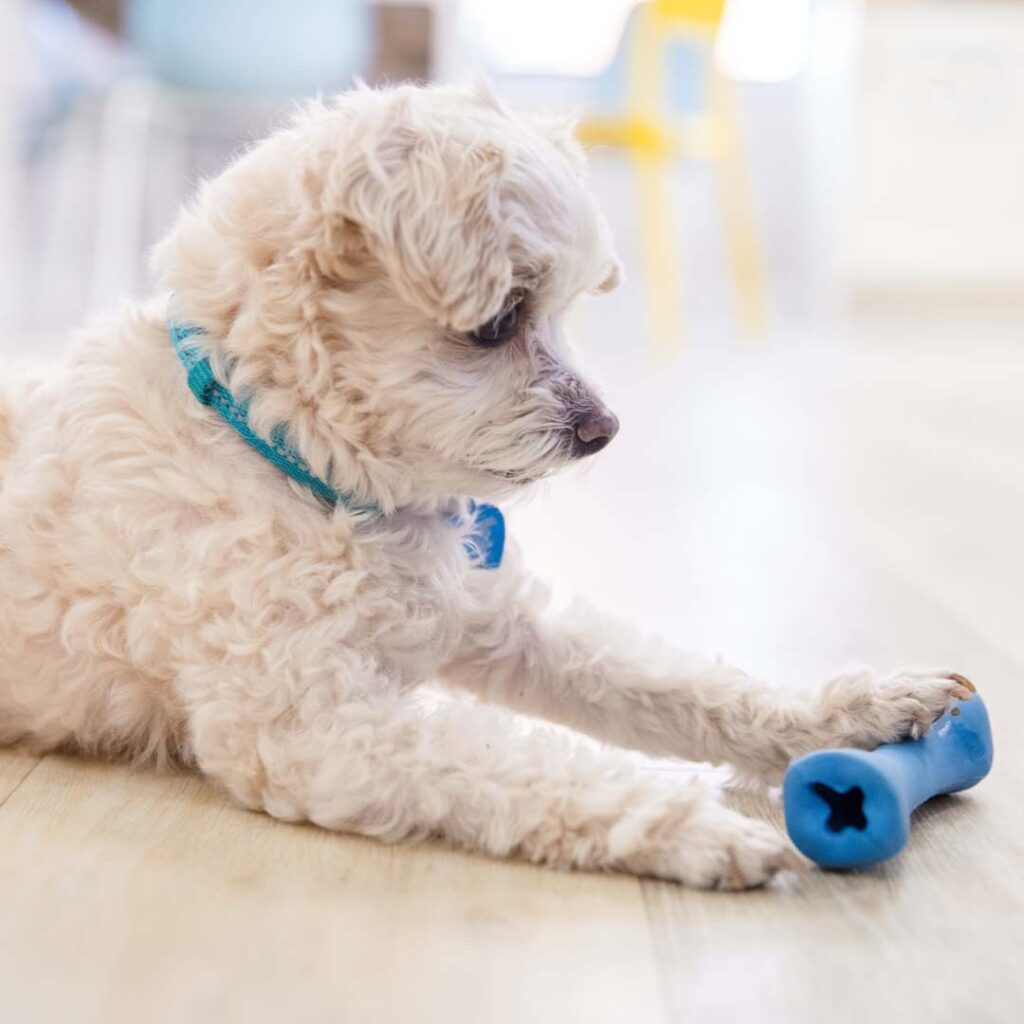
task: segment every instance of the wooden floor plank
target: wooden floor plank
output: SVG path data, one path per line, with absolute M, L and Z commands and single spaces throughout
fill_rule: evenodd
M 37 766 L 42 758 L 17 749 L 0 749 L 0 809 L 10 796 L 25 780 Z
M 498 864 L 436 848 L 396 849 L 307 827 L 286 825 L 234 808 L 196 777 L 159 774 L 59 757 L 49 758 L 11 798 L 0 820 L 0 984 L 7 1008 L 39 1019 L 239 1021 L 323 1020 L 476 1022 L 481 1021 L 662 1019 L 661 998 L 640 889 L 634 880 L 559 874 L 525 866 Z

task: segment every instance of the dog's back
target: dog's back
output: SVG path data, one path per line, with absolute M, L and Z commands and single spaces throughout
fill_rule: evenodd
M 15 440 L 14 403 L 10 386 L 5 382 L 0 385 L 0 491 L 3 487 L 6 466 L 14 449 Z
M 3 487 L 5 472 L 17 442 L 17 411 L 19 403 L 38 386 L 38 376 L 20 368 L 6 367 L 0 368 L 0 491 Z
M 3 475 L 3 470 L 13 446 L 14 441 L 13 432 L 12 412 L 9 401 L 6 395 L 0 392 L 0 483 L 2 483 Z

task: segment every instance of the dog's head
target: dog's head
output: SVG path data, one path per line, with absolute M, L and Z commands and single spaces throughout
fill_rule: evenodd
M 288 128 L 260 144 L 207 186 L 155 253 L 154 265 L 174 295 L 179 315 L 204 326 L 233 389 L 252 395 L 253 422 L 264 431 L 283 421 L 316 471 L 331 474 L 338 487 L 389 506 L 465 493 L 494 497 L 602 448 L 616 433 L 618 422 L 572 366 L 561 326 L 567 309 L 581 293 L 612 288 L 620 276 L 606 224 L 585 187 L 583 157 L 568 125 L 516 117 L 480 91 L 404 87 L 386 91 L 362 89 L 305 109 Z

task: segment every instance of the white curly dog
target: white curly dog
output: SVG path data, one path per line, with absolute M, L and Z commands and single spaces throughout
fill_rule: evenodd
M 943 671 L 848 675 L 815 692 L 782 691 L 758 684 L 733 668 L 676 653 L 593 617 L 555 615 L 513 549 L 498 570 L 483 569 L 467 546 L 476 528 L 466 498 L 498 500 L 609 442 L 618 423 L 574 367 L 561 330 L 565 312 L 578 294 L 613 288 L 620 274 L 605 222 L 586 189 L 584 159 L 568 124 L 514 116 L 478 90 L 402 87 L 382 92 L 364 88 L 309 108 L 206 185 L 154 254 L 165 297 L 87 328 L 58 367 L 6 376 L 0 396 L 0 741 L 194 765 L 247 807 L 393 841 L 436 836 L 467 849 L 567 868 L 618 870 L 724 889 L 760 885 L 793 862 L 790 847 L 775 829 L 723 807 L 712 790 L 641 769 L 628 750 L 730 765 L 757 780 L 776 780 L 791 758 L 822 745 L 871 746 L 924 730 L 964 688 Z M 260 454 L 216 408 L 198 402 L 168 334 L 170 316 L 194 329 L 192 357 L 207 357 L 220 391 L 236 398 L 254 435 L 296 455 L 312 479 L 339 493 L 334 503 Z M 564 725 L 603 742 L 587 743 L 560 729 L 524 729 L 509 709 Z M 436 681 L 462 696 L 426 707 L 422 686 Z

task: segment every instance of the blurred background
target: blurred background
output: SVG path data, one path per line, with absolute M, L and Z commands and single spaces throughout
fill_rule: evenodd
M 572 324 L 582 356 L 625 421 L 621 437 L 592 468 L 517 517 L 516 529 L 551 576 L 673 634 L 686 613 L 687 639 L 776 677 L 798 641 L 810 674 L 846 655 L 870 659 L 877 630 L 830 627 L 813 595 L 834 595 L 827 582 L 831 531 L 844 528 L 890 566 L 928 577 L 933 593 L 996 602 L 980 628 L 1017 632 L 1018 604 L 996 601 L 1011 562 L 1004 529 L 1024 515 L 1017 462 L 1024 262 L 1024 3 L 1005 0 L 611 0 L 0 0 L 0 350 L 37 356 L 56 352 L 82 317 L 148 291 L 144 255 L 197 184 L 311 93 L 345 88 L 356 75 L 375 82 L 487 79 L 512 106 L 578 113 L 580 137 L 591 150 L 593 186 L 611 219 L 630 280 L 619 293 L 584 304 Z M 807 621 L 817 615 L 820 645 L 806 644 Z M 897 638 L 877 641 L 888 657 Z
M 1019 1021 L 1024 817 L 1021 813 L 1024 623 L 1024 0 L 0 0 L 0 361 L 54 359 L 82 319 L 151 290 L 144 256 L 195 187 L 312 93 L 346 88 L 357 74 L 372 82 L 486 79 L 511 106 L 576 112 L 596 192 L 618 240 L 628 279 L 614 294 L 584 299 L 568 324 L 583 364 L 623 423 L 610 448 L 551 481 L 533 501 L 505 504 L 511 533 L 562 601 L 574 593 L 679 645 L 723 658 L 772 683 L 818 686 L 845 664 L 950 666 L 971 676 L 985 695 L 997 736 L 997 769 L 976 795 L 927 805 L 901 860 L 864 875 L 810 874 L 794 888 L 723 903 L 658 884 L 532 871 L 423 846 L 408 851 L 276 824 L 231 807 L 197 780 L 8 750 L 0 758 L 0 987 L 9 1020 L 735 1021 Z M 950 916 L 958 922 L 955 985 L 935 974 L 948 961 Z M 707 769 L 642 758 L 647 769 L 685 774 Z
M 372 82 L 487 79 L 513 105 L 579 112 L 581 137 L 595 152 L 595 186 L 612 214 L 634 278 L 641 277 L 645 332 L 665 350 L 722 332 L 760 336 L 866 305 L 1018 301 L 1024 272 L 1019 230 L 1024 222 L 1024 146 L 1024 5 L 1006 0 L 659 0 L 643 4 L 629 0 L 440 0 L 372 3 L 361 0 L 5 0 L 0 7 L 0 145 L 6 329 L 44 337 L 59 336 L 85 313 L 147 290 L 143 253 L 167 228 L 179 203 L 243 145 L 280 121 L 301 96 L 344 88 L 358 75 Z

